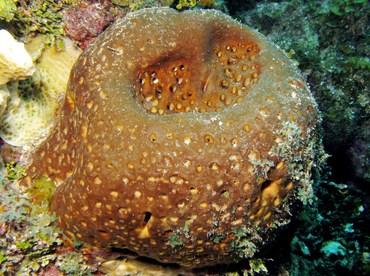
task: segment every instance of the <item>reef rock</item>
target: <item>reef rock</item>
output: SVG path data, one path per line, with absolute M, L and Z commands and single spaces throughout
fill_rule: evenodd
M 300 74 L 284 53 L 260 34 L 219 12 L 212 10 L 187 11 L 180 13 L 168 8 L 146 9 L 130 14 L 96 39 L 79 58 L 72 70 L 66 95 L 59 119 L 53 132 L 33 154 L 25 184 L 31 185 L 33 178 L 48 176 L 59 185 L 52 201 L 51 211 L 57 213 L 59 225 L 71 239 L 75 239 L 104 248 L 118 248 L 165 263 L 176 263 L 189 268 L 231 262 L 250 257 L 273 238 L 273 233 L 287 223 L 294 212 L 293 205 L 310 200 L 311 191 L 310 170 L 315 163 L 316 125 L 319 119 L 316 104 Z

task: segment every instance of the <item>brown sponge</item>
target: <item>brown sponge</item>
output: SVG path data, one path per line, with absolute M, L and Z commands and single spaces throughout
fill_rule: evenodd
M 68 90 L 59 120 L 52 134 L 34 153 L 27 180 L 31 182 L 32 178 L 47 176 L 59 185 L 52 202 L 51 211 L 56 212 L 60 226 L 69 237 L 105 248 L 120 248 L 167 263 L 176 263 L 190 267 L 234 262 L 242 258 L 250 257 L 273 236 L 272 231 L 289 222 L 291 204 L 300 200 L 307 200 L 310 192 L 310 169 L 313 165 L 315 137 L 313 130 L 318 120 L 316 105 L 304 81 L 285 54 L 261 35 L 220 12 L 209 10 L 186 11 L 181 13 L 168 8 L 153 8 L 132 13 L 102 34 L 79 58 L 71 73 Z

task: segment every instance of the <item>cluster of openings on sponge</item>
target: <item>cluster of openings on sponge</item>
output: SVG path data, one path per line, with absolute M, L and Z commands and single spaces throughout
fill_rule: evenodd
M 248 213 L 249 219 L 254 222 L 255 225 L 259 225 L 262 223 L 271 223 L 272 221 L 274 210 L 275 208 L 279 208 L 281 204 L 285 201 L 289 193 L 294 187 L 294 183 L 289 179 L 282 178 L 271 180 L 261 181 L 261 194 L 252 201 L 251 209 Z
M 238 42 L 228 42 L 216 43 L 212 47 L 212 51 L 209 56 L 207 54 L 202 65 L 194 61 L 176 56 L 172 59 L 168 56 L 163 60 L 156 63 L 138 72 L 135 88 L 135 97 L 142 105 L 148 113 L 161 115 L 174 113 L 195 112 L 206 112 L 221 111 L 230 106 L 240 103 L 258 81 L 261 69 L 261 65 L 257 62 L 260 50 L 255 43 L 242 41 Z

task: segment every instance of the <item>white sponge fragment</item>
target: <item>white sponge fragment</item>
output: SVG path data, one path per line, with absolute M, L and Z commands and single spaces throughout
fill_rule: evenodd
M 31 57 L 25 49 L 24 44 L 20 42 L 17 42 L 9 32 L 3 29 L 0 32 L 0 86 L 5 84 L 12 80 L 25 79 L 34 74 L 35 68 Z

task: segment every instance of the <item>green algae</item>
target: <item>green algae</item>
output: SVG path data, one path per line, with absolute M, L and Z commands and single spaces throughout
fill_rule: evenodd
M 1 20 L 5 20 L 8 22 L 10 22 L 13 18 L 17 10 L 17 8 L 15 2 L 12 0 L 0 0 L 0 18 Z
M 174 234 L 172 235 L 168 238 L 168 239 L 170 246 L 173 247 L 182 246 L 183 244 L 183 242 L 179 234 Z
M 26 169 L 22 167 L 18 164 L 13 161 L 10 162 L 5 165 L 6 172 L 6 176 L 7 180 L 12 181 L 17 181 L 21 179 L 26 176 Z
M 0 275 L 33 275 L 47 273 L 50 271 L 61 271 L 71 275 L 88 275 L 96 270 L 96 266 L 88 264 L 86 256 L 79 252 L 74 252 L 72 248 L 63 253 L 62 246 L 65 240 L 64 235 L 57 227 L 55 217 L 48 212 L 49 199 L 53 192 L 55 185 L 49 181 L 42 179 L 36 181 L 35 187 L 29 188 L 26 192 L 18 183 L 24 176 L 24 169 L 14 162 L 10 162 L 0 174 L 0 229 L 1 233 L 0 238 Z
M 27 1 L 16 1 L 1 0 L 0 5 L 0 27 L 7 29 L 19 38 L 21 38 L 26 41 L 37 33 L 44 34 L 48 36 L 50 43 L 55 43 L 59 44 L 61 38 L 65 33 L 62 26 L 63 12 L 64 8 L 69 5 L 62 1 L 52 0 L 43 1 L 39 0 Z M 12 1 L 12 4 L 8 3 Z
M 33 184 L 27 191 L 27 193 L 29 193 L 31 200 L 35 207 L 34 206 L 33 214 L 36 214 L 40 212 L 47 212 L 49 211 L 50 203 L 56 188 L 56 186 L 53 181 L 50 180 L 46 178 L 40 178 L 35 180 Z
M 176 9 L 180 9 L 179 10 L 187 8 L 192 8 L 196 6 L 197 2 L 196 0 L 179 0 L 177 6 L 176 4 Z

